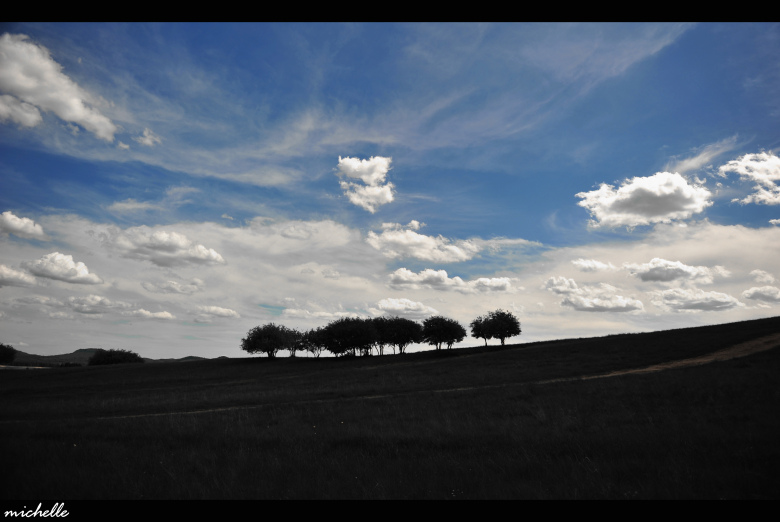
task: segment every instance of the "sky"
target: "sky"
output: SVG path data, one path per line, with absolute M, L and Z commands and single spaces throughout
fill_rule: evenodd
M 465 325 L 494 309 L 510 310 L 521 321 L 522 335 L 507 342 L 528 342 L 709 325 L 780 315 L 780 25 L 775 23 L 637 24 L 402 23 L 128 24 L 5 23 L 0 26 L 0 342 L 29 353 L 52 355 L 83 348 L 128 349 L 150 358 L 242 356 L 241 340 L 252 327 L 272 322 L 306 331 L 341 317 L 401 316 L 420 321 L 435 314 L 453 318 Z M 484 341 L 469 337 L 455 347 L 480 346 Z

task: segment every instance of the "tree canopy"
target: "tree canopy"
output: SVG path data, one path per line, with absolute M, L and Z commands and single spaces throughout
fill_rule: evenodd
M 119 349 L 98 349 L 90 358 L 88 362 L 88 366 L 117 364 L 134 363 L 144 363 L 143 358 L 138 354 L 129 350 Z
M 499 309 L 500 310 L 490 311 L 485 319 L 484 330 L 484 334 L 492 338 L 500 339 L 501 345 L 505 345 L 505 339 L 513 336 L 520 335 L 521 331 L 519 320 L 511 313 L 507 311 Z
M 8 364 L 12 363 L 16 356 L 17 350 L 10 345 L 0 344 L 0 364 Z
M 294 346 L 300 337 L 300 333 L 282 325 L 277 325 L 273 323 L 269 323 L 265 325 L 252 328 L 244 339 L 242 339 L 241 349 L 251 354 L 258 353 L 265 353 L 270 358 L 275 357 L 279 350 L 287 349 L 294 353 Z
M 423 340 L 430 345 L 435 346 L 437 350 L 441 349 L 442 344 L 446 344 L 449 350 L 454 343 L 462 341 L 466 336 L 466 331 L 458 321 L 441 316 L 434 316 L 426 319 L 423 323 Z

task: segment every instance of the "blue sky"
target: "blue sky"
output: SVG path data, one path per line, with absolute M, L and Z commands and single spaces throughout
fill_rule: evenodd
M 30 353 L 53 354 L 88 347 L 131 349 L 147 357 L 241 356 L 240 340 L 251 327 L 271 321 L 306 330 L 345 315 L 400 315 L 417 320 L 440 313 L 463 323 L 496 308 L 511 310 L 522 322 L 524 342 L 721 323 L 777 315 L 780 303 L 780 24 L 25 24 L 5 23 L 0 34 L 0 341 Z M 469 337 L 461 346 L 482 343 Z

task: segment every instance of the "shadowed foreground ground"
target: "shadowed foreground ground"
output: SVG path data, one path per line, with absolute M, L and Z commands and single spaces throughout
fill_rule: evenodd
M 777 448 L 780 356 L 776 340 L 760 345 L 767 349 L 743 357 L 690 366 L 586 380 L 577 379 L 700 357 L 780 333 L 780 319 L 770 319 L 699 329 L 439 352 L 345 360 L 286 360 L 248 359 L 3 373 L 0 436 L 4 450 L 6 483 L 3 498 L 558 498 L 778 498 L 780 452 Z

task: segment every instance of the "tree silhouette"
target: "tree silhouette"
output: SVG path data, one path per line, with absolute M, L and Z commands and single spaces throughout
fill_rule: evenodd
M 384 336 L 385 343 L 398 348 L 399 353 L 403 354 L 406 348 L 413 343 L 418 343 L 423 341 L 423 327 L 418 323 L 406 318 L 396 317 L 384 318 L 382 324 L 384 329 L 380 331 L 380 336 Z
M 263 353 L 267 354 L 269 358 L 274 358 L 279 350 L 288 349 L 292 348 L 300 335 L 299 332 L 278 324 L 270 323 L 265 325 L 252 328 L 248 333 L 246 338 L 242 339 L 241 349 L 251 354 L 258 353 Z
M 351 317 L 343 317 L 329 323 L 323 330 L 323 340 L 327 349 L 336 355 L 355 355 L 359 351 L 364 355 L 370 355 L 373 345 L 376 343 L 378 336 L 377 330 L 370 319 L 366 319 Z
M 441 316 L 434 316 L 426 319 L 423 323 L 423 340 L 430 345 L 435 346 L 437 350 L 441 349 L 441 345 L 446 343 L 449 350 L 454 343 L 462 341 L 466 335 L 466 331 L 460 323 L 455 320 Z
M 0 344 L 0 364 L 8 364 L 12 363 L 16 356 L 17 350 L 10 345 Z
M 472 337 L 484 339 L 485 343 L 485 346 L 487 346 L 487 340 L 493 337 L 488 330 L 488 318 L 484 316 L 479 316 L 470 323 Z
M 505 345 L 505 339 L 513 336 L 520 335 L 521 331 L 519 320 L 510 312 L 499 309 L 494 311 L 489 312 L 485 322 L 485 334 L 492 338 L 500 339 L 502 347 Z
M 88 366 L 101 365 L 135 363 L 144 363 L 143 358 L 138 354 L 129 350 L 117 349 L 108 349 L 110 350 L 99 349 L 91 356 L 88 362 Z

